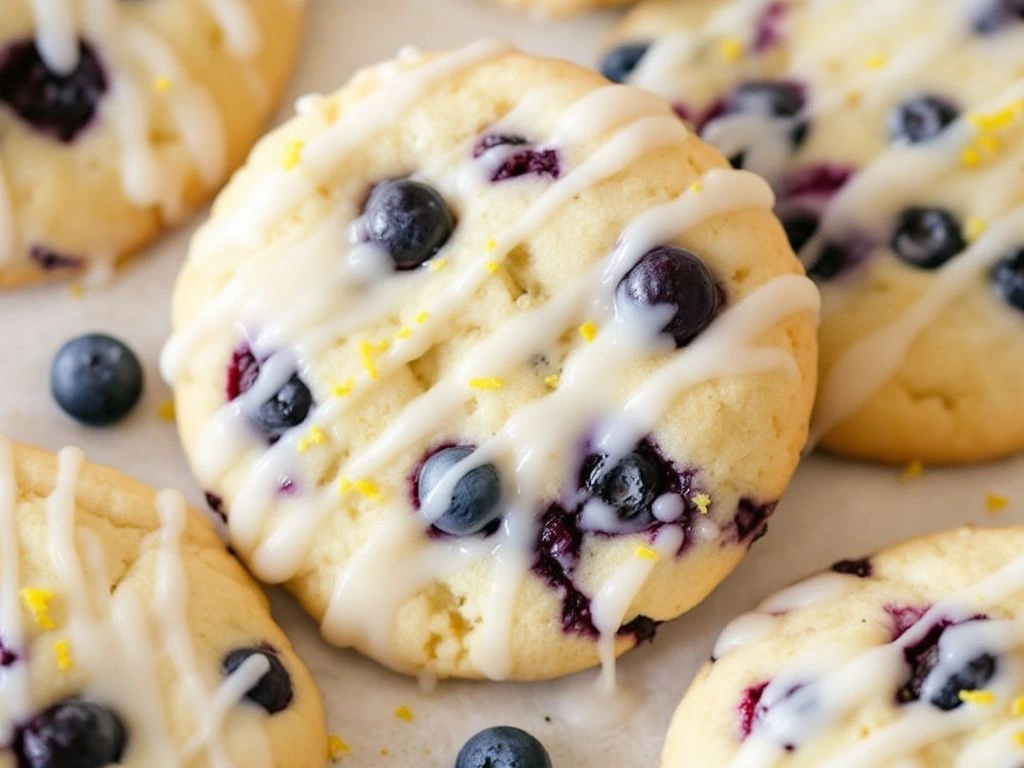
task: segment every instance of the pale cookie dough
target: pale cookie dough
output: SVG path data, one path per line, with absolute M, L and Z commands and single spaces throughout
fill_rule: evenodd
M 806 0 L 681 0 L 643 4 L 628 16 L 604 65 L 609 74 L 667 97 L 681 115 L 738 165 L 766 176 L 780 197 L 777 208 L 792 242 L 825 295 L 821 333 L 821 385 L 812 439 L 835 453 L 890 462 L 969 462 L 1001 457 L 1024 449 L 1024 190 L 1024 12 L 1011 0 L 832 0 L 823 3 Z
M 397 670 L 420 675 L 532 679 L 561 675 L 602 662 L 611 677 L 615 655 L 652 636 L 656 625 L 693 607 L 732 569 L 760 533 L 788 482 L 806 436 L 814 384 L 817 291 L 801 271 L 771 210 L 772 194 L 762 179 L 729 169 L 720 155 L 687 131 L 665 102 L 567 63 L 538 59 L 486 40 L 447 54 L 415 53 L 363 72 L 334 96 L 302 98 L 297 118 L 265 139 L 215 205 L 212 219 L 197 236 L 175 292 L 173 337 L 163 353 L 163 372 L 174 385 L 181 434 L 195 474 L 226 512 L 234 545 L 259 578 L 288 584 L 335 644 L 353 647 Z
M 303 13 L 301 0 L 6 0 L 0 18 L 0 288 L 91 272 L 100 278 L 155 237 L 162 229 L 181 221 L 221 184 L 251 148 L 283 87 L 299 43 Z
M 662 768 L 775 768 L 1013 768 L 1024 758 L 1024 528 L 985 530 L 962 528 L 906 543 L 869 558 L 840 561 L 825 573 L 788 589 L 733 622 L 720 637 L 711 662 L 705 666 L 676 712 L 664 749 Z
M 0 438 L 0 768 L 54 768 L 58 766 L 146 768 L 195 767 L 322 768 L 327 748 L 321 700 L 310 675 L 271 616 L 265 596 L 223 546 L 207 519 L 187 507 L 177 492 L 156 493 L 112 470 L 84 463 L 81 451 L 67 448 L 57 456 Z

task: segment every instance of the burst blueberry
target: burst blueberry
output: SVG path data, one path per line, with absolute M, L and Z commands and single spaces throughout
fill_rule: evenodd
M 583 485 L 588 492 L 615 510 L 620 522 L 631 529 L 641 530 L 654 524 L 653 503 L 664 491 L 667 485 L 664 470 L 655 459 L 638 451 L 627 455 L 614 465 L 605 456 L 592 456 L 583 465 Z
M 483 730 L 471 738 L 460 751 L 455 762 L 455 768 L 552 768 L 550 756 L 542 743 L 526 731 L 508 726 L 500 726 Z
M 935 138 L 960 116 L 959 109 L 947 99 L 933 95 L 920 95 L 909 99 L 897 106 L 890 117 L 889 134 L 892 140 L 904 139 L 912 144 L 923 143 Z
M 904 650 L 904 657 L 910 668 L 910 676 L 896 692 L 896 703 L 905 704 L 919 700 L 941 661 L 940 642 L 942 637 L 951 627 L 986 619 L 980 616 L 964 622 L 940 621 L 931 628 L 920 641 Z M 960 691 L 972 691 L 981 689 L 995 676 L 998 664 L 992 655 L 984 653 L 971 659 L 952 674 L 933 692 L 929 701 L 932 705 L 944 711 L 956 709 L 963 703 L 959 695 Z
M 925 269 L 936 269 L 963 251 L 966 247 L 959 222 L 949 211 L 939 208 L 921 208 L 916 207 L 905 210 L 900 216 L 891 243 L 892 248 L 901 259 L 912 266 Z
M 105 426 L 120 420 L 130 412 L 139 400 L 143 387 L 143 370 L 136 355 L 123 342 L 102 334 L 88 334 L 68 341 L 58 352 L 51 366 L 50 381 L 52 395 L 60 407 L 76 420 L 91 426 Z
M 17 732 L 13 748 L 20 768 L 103 768 L 121 762 L 127 742 L 127 733 L 121 718 L 111 710 L 99 704 L 71 698 L 55 704 L 34 717 L 29 723 Z
M 276 441 L 287 432 L 305 421 L 313 407 L 313 397 L 309 388 L 297 374 L 293 374 L 285 384 L 270 398 L 259 406 L 254 417 L 254 421 L 261 431 L 272 441 Z
M 406 179 L 379 184 L 371 194 L 365 210 L 366 229 L 370 240 L 385 250 L 390 256 L 399 270 L 415 269 L 430 260 L 446 243 L 452 234 L 455 223 L 454 217 L 445 200 L 435 188 L 421 182 Z
M 245 694 L 247 699 L 263 708 L 269 714 L 274 715 L 286 709 L 291 703 L 294 696 L 291 678 L 287 670 L 277 654 L 263 647 L 237 649 L 228 654 L 223 661 L 222 670 L 225 675 L 231 675 L 253 656 L 261 656 L 269 663 L 269 669 Z
M 615 48 L 607 53 L 601 63 L 600 68 L 601 73 L 609 80 L 616 83 L 625 83 L 638 66 L 650 48 L 650 43 L 626 43 Z
M 709 270 L 699 258 L 689 251 L 671 246 L 662 246 L 649 252 L 627 273 L 618 286 L 618 301 L 646 308 L 671 307 L 673 314 L 662 330 L 673 337 L 678 348 L 684 347 L 691 342 L 710 325 L 716 316 L 722 303 L 721 292 Z
M 1006 302 L 1016 309 L 1024 311 L 1024 247 L 1020 247 L 997 264 L 992 273 L 992 279 L 997 292 Z
M 491 526 L 500 518 L 501 482 L 497 469 L 493 464 L 486 463 L 470 469 L 456 481 L 444 512 L 433 523 L 434 527 L 441 532 L 461 537 L 477 534 Z M 425 507 L 428 499 L 450 470 L 473 453 L 473 449 L 464 446 L 444 448 L 436 452 L 425 461 L 417 477 L 417 497 L 420 505 Z

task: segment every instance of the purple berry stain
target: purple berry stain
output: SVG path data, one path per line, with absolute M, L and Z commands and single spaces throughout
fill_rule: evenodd
M 768 680 L 751 686 L 744 690 L 736 709 L 740 737 L 743 741 L 750 736 L 761 712 L 761 700 L 769 684 Z
M 783 36 L 782 25 L 788 10 L 786 4 L 777 0 L 767 4 L 756 21 L 753 46 L 755 52 L 762 53 L 781 43 Z
M 490 180 L 495 183 L 530 175 L 557 180 L 561 175 L 561 164 L 559 154 L 555 149 L 539 149 L 532 146 L 528 140 L 522 137 L 511 135 L 489 134 L 481 138 L 474 147 L 473 156 L 479 158 L 491 150 L 500 147 L 522 147 L 522 149 L 514 150 L 492 170 Z
M 227 523 L 227 514 L 225 505 L 222 498 L 218 495 L 208 491 L 204 495 L 207 504 L 211 511 L 215 513 L 224 523 Z
M 0 635 L 0 668 L 13 666 L 19 659 L 18 654 L 6 644 L 2 635 Z
M 734 526 L 736 537 L 739 543 L 747 542 L 751 545 L 763 537 L 767 532 L 768 520 L 774 512 L 778 502 L 759 503 L 747 498 L 740 500 L 734 520 Z
M 39 244 L 31 246 L 29 253 L 30 259 L 38 264 L 44 271 L 52 271 L 60 269 L 80 269 L 83 265 L 83 260 L 77 257 L 57 252 Z

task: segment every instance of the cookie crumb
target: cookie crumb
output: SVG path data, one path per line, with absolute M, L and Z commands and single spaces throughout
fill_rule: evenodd
M 414 720 L 414 716 L 411 710 L 406 705 L 402 705 L 395 709 L 394 714 L 395 717 L 405 722 L 411 722 Z
M 329 760 L 336 762 L 346 755 L 351 754 L 351 749 L 350 745 L 337 735 L 332 734 L 328 738 L 327 755 Z
M 987 492 L 985 498 L 986 511 L 990 514 L 996 514 L 1007 509 L 1010 503 L 1009 498 L 1004 495 L 992 492 Z
M 900 476 L 901 481 L 907 482 L 921 478 L 924 474 L 925 468 L 923 462 L 919 460 L 914 460 L 907 465 L 903 470 Z

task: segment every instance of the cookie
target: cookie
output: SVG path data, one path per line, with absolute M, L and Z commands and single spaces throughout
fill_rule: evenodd
M 777 210 L 796 249 L 825 296 L 821 335 L 821 387 L 812 436 L 826 449 L 848 456 L 892 462 L 971 462 L 1012 454 L 1024 448 L 1024 423 L 1018 406 L 1024 390 L 1024 204 L 1024 89 L 1021 84 L 1024 19 L 1017 5 L 1000 0 L 891 3 L 884 0 L 679 2 L 640 5 L 625 21 L 604 64 L 609 75 L 658 92 L 737 165 L 764 175 L 779 195 Z
M 81 766 L 237 765 L 288 768 L 323 766 L 326 743 L 321 702 L 311 677 L 272 618 L 266 598 L 221 543 L 210 524 L 171 490 L 158 494 L 109 469 L 84 463 L 81 451 L 69 448 L 56 455 L 0 439 L 0 690 L 0 767 Z
M 335 95 L 303 99 L 298 117 L 265 139 L 215 204 L 212 218 L 197 235 L 174 294 L 174 335 L 163 353 L 163 374 L 174 386 L 180 432 L 195 475 L 226 512 L 234 546 L 260 579 L 288 584 L 333 643 L 354 648 L 401 672 L 421 675 L 528 679 L 552 677 L 604 662 L 610 674 L 614 657 L 699 601 L 732 569 L 760 533 L 787 483 L 805 439 L 814 386 L 816 291 L 789 250 L 763 180 L 728 168 L 720 155 L 689 132 L 663 101 L 571 64 L 538 59 L 486 40 L 440 56 L 407 51 L 398 60 L 364 71 Z
M 104 275 L 167 227 L 179 223 L 221 184 L 251 148 L 282 89 L 300 38 L 303 10 L 299 0 L 106 0 L 102 2 L 9 0 L 0 19 L 0 289 L 90 271 Z
M 562 17 L 602 8 L 619 7 L 631 4 L 636 0 L 491 0 L 507 7 L 522 11 L 528 11 L 548 17 Z
M 1024 654 L 1020 630 L 1024 616 L 1024 528 L 989 530 L 962 528 L 906 543 L 872 557 L 839 562 L 828 572 L 788 589 L 730 624 L 675 714 L 664 749 L 662 768 L 697 766 L 930 766 L 1017 766 L 1021 761 L 1024 684 L 1019 670 Z

